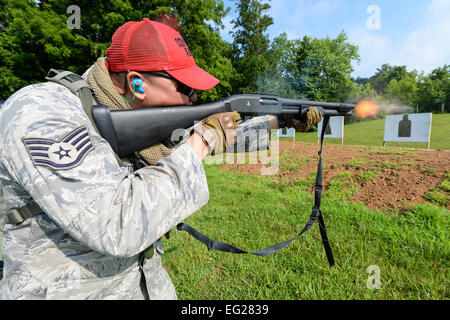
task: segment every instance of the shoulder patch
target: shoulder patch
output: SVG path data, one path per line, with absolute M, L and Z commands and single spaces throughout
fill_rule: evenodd
M 72 131 L 59 141 L 55 141 L 43 138 L 26 138 L 22 139 L 32 160 L 35 165 L 47 166 L 55 170 L 65 170 L 73 168 L 81 164 L 88 153 L 94 148 L 90 134 L 86 126 L 82 126 Z

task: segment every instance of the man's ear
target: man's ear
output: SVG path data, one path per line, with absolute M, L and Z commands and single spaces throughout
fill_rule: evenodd
M 135 92 L 135 95 L 136 99 L 140 100 L 144 100 L 145 98 L 145 91 L 143 92 L 134 88 L 133 87 L 133 81 L 135 81 L 135 87 L 142 86 L 144 83 L 143 78 L 144 80 L 143 75 L 139 73 L 134 71 L 130 71 L 127 75 L 126 84 L 127 82 L 127 89 L 131 92 Z M 140 80 L 140 86 L 137 82 L 136 79 Z

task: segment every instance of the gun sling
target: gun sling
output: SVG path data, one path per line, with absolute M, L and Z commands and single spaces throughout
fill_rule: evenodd
M 330 116 L 325 116 L 322 127 L 321 136 L 318 167 L 316 176 L 315 187 L 315 203 L 309 220 L 301 232 L 295 237 L 289 240 L 284 241 L 255 252 L 249 252 L 238 248 L 230 244 L 214 240 L 213 240 L 184 223 L 177 224 L 177 229 L 188 232 L 190 234 L 196 239 L 205 244 L 209 250 L 217 250 L 231 253 L 240 254 L 244 253 L 251 254 L 258 256 L 266 256 L 274 253 L 282 249 L 298 238 L 310 229 L 317 220 L 318 222 L 322 241 L 330 267 L 334 266 L 334 259 L 327 235 L 326 229 L 322 213 L 320 209 L 322 188 L 322 175 L 323 171 L 322 158 L 323 142 L 325 131 L 329 121 Z

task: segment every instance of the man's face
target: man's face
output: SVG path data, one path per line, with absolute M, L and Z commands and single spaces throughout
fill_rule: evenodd
M 169 106 L 192 105 L 197 99 L 195 92 L 190 88 L 183 85 L 166 73 L 161 74 L 161 72 L 143 72 L 129 71 L 123 76 L 116 74 L 111 74 L 111 79 L 118 92 L 127 100 L 132 101 L 128 104 L 134 109 L 163 106 Z M 142 82 L 141 87 L 144 91 L 137 90 L 133 90 L 132 83 L 136 79 L 140 79 Z M 133 91 L 134 91 L 135 98 L 133 98 Z
M 178 87 L 179 85 L 177 80 L 149 74 L 143 73 L 143 83 L 144 93 L 149 92 L 141 101 L 141 103 L 133 108 L 140 108 L 160 106 L 167 106 L 190 105 L 196 101 L 197 97 L 195 93 L 189 96 L 178 91 Z
M 127 100 L 132 100 L 133 94 L 133 90 L 132 83 L 134 79 L 138 79 L 142 80 L 142 85 L 143 93 L 135 89 L 135 99 L 128 104 L 134 109 L 151 107 L 170 106 L 191 105 L 196 101 L 197 97 L 195 93 L 191 94 L 189 88 L 186 90 L 179 90 L 183 86 L 178 81 L 174 79 L 169 75 L 164 73 L 162 77 L 160 73 L 154 74 L 143 72 L 129 71 L 126 76 L 126 83 L 127 89 L 125 90 L 117 85 L 117 81 L 114 81 L 119 92 L 121 94 L 125 96 Z

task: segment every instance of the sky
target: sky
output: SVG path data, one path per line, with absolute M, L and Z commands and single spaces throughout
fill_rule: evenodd
M 289 39 L 300 39 L 306 35 L 318 38 L 330 37 L 335 38 L 343 29 L 346 33 L 350 43 L 358 45 L 361 62 L 353 64 L 354 70 L 353 77 L 371 77 L 381 65 L 387 63 L 394 65 L 406 65 L 408 71 L 416 70 L 428 74 L 434 69 L 450 63 L 450 0 L 275 0 L 267 1 L 272 6 L 267 14 L 273 18 L 274 24 L 267 29 L 271 39 L 285 31 Z M 223 21 L 225 28 L 221 31 L 223 39 L 232 43 L 232 37 L 228 34 L 232 29 L 231 21 L 237 15 L 234 0 L 224 0 L 225 6 L 231 8 L 229 13 Z

